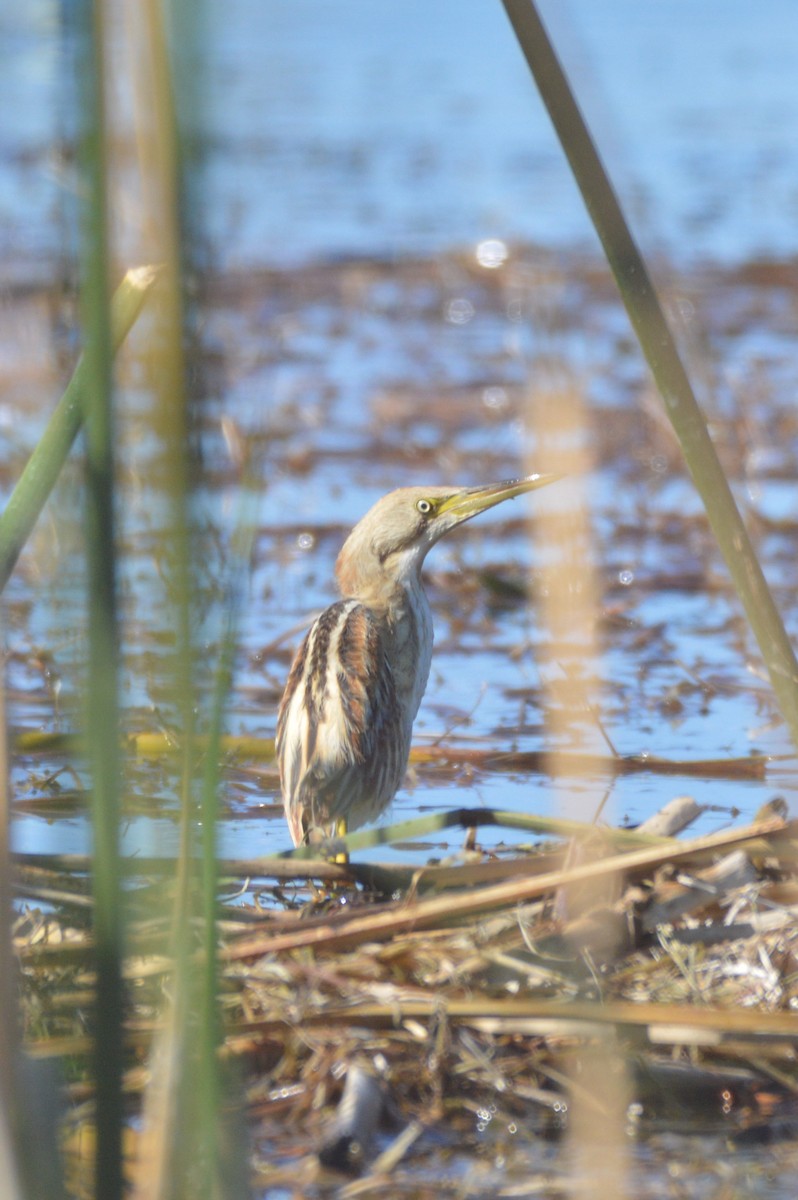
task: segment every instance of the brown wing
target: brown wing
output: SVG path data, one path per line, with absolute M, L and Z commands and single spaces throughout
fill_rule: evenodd
M 286 816 L 296 845 L 314 828 L 326 829 L 343 817 L 351 829 L 374 818 L 389 803 L 402 781 L 408 758 L 410 730 L 398 700 L 386 637 L 379 620 L 367 607 L 349 599 L 329 607 L 314 624 L 294 660 L 278 716 L 277 747 Z

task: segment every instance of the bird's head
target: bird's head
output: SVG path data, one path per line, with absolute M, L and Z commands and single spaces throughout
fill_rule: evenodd
M 383 496 L 354 527 L 341 550 L 336 565 L 336 576 L 343 595 L 376 604 L 387 602 L 396 588 L 418 580 L 423 562 L 429 550 L 450 530 L 503 501 L 553 482 L 558 476 L 550 474 L 534 474 L 524 478 L 484 486 L 457 488 L 439 486 L 402 488 Z

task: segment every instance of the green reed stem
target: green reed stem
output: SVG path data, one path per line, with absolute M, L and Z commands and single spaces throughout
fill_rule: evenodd
M 195 642 L 203 559 L 193 512 L 192 485 L 197 464 L 192 456 L 192 415 L 184 354 L 185 320 L 182 269 L 186 250 L 184 157 L 186 130 L 179 105 L 196 86 L 195 8 L 177 4 L 164 9 L 158 0 L 145 0 L 139 13 L 147 50 L 147 69 L 138 98 L 142 128 L 142 164 L 164 261 L 164 285 L 154 360 L 157 402 L 152 425 L 159 442 L 159 480 L 164 486 L 170 565 L 169 622 L 175 634 L 170 684 L 180 735 L 181 775 L 179 851 L 175 867 L 177 885 L 172 927 L 174 974 L 170 1010 L 166 1018 L 172 1046 L 180 1053 L 180 1071 L 164 1080 L 167 1135 L 163 1140 L 157 1172 L 163 1196 L 210 1200 L 225 1191 L 220 1180 L 221 1132 L 227 1119 L 221 1111 L 218 1048 L 220 1038 L 217 955 L 217 815 L 221 727 L 234 647 L 230 630 L 224 640 L 216 681 L 203 779 L 198 779 L 198 680 L 203 670 Z M 198 916 L 204 953 L 198 963 L 195 953 Z M 195 854 L 199 838 L 201 859 Z
M 112 376 L 113 345 L 108 290 L 108 241 L 105 84 L 105 36 L 102 0 L 93 0 L 84 75 L 86 136 L 85 163 L 90 192 L 85 250 L 83 304 L 86 343 L 83 364 L 86 391 L 82 393 L 86 446 L 86 532 L 88 571 L 89 668 L 87 724 L 92 781 L 94 929 L 96 984 L 95 1041 L 96 1129 L 95 1196 L 113 1200 L 122 1196 L 122 1032 L 123 998 L 121 972 L 123 949 L 123 918 L 120 882 L 119 805 L 118 640 L 116 594 L 116 555 L 114 509 L 114 444 Z M 67 450 L 68 421 L 64 423 L 60 450 Z
M 396 844 L 440 833 L 454 827 L 465 828 L 494 826 L 514 829 L 543 836 L 572 839 L 596 836 L 597 828 L 594 824 L 561 818 L 485 808 L 448 810 L 385 826 L 360 830 L 331 840 L 322 847 L 318 845 L 302 846 L 280 853 L 275 857 L 304 860 L 345 851 L 349 853 L 386 844 Z M 610 843 L 619 847 L 636 847 L 661 844 L 669 839 L 628 830 L 601 827 L 600 834 Z M 270 861 L 268 856 L 261 859 L 265 865 Z
M 57 479 L 81 425 L 87 400 L 92 383 L 92 367 L 82 355 L 69 383 L 0 517 L 0 592 L 4 589 L 22 550 Z M 110 337 L 115 353 L 137 319 L 149 291 L 157 276 L 157 267 L 143 267 L 129 270 L 112 299 Z
M 23 1110 L 28 1108 L 29 1096 L 20 1097 L 18 1086 L 19 1051 L 16 973 L 11 941 L 12 901 L 11 871 L 9 782 L 5 703 L 6 683 L 4 670 L 0 675 L 0 1172 L 9 1200 L 23 1200 L 20 1165 L 18 1157 L 20 1148 L 20 1126 L 27 1115 Z M 43 1139 L 42 1156 L 53 1160 L 57 1152 L 56 1146 Z
M 798 748 L 798 663 L 719 460 L 648 271 L 533 0 L 502 0 L 509 18 L 563 148 L 618 285 L 624 303 L 656 383 L 719 546 L 765 662 L 781 712 Z

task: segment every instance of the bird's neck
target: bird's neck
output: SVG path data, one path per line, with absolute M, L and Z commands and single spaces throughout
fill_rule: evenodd
M 421 580 L 423 553 L 420 547 L 409 547 L 399 555 L 394 555 L 386 563 L 377 563 L 375 559 L 361 556 L 346 542 L 336 564 L 336 575 L 342 595 L 366 606 L 375 614 L 391 644 L 389 652 L 396 686 L 408 726 L 408 736 L 426 686 L 431 662 L 433 638 L 432 613 Z
M 363 555 L 350 537 L 344 545 L 336 561 L 336 576 L 340 592 L 344 598 L 352 598 L 364 604 L 375 611 L 388 612 L 404 604 L 408 596 L 413 597 L 423 593 L 420 574 L 423 558 L 417 547 L 412 547 L 391 556 L 386 561 L 378 560 L 374 554 Z
M 390 644 L 389 654 L 396 686 L 408 724 L 407 737 L 426 687 L 431 662 L 433 639 L 432 613 L 418 569 L 402 573 L 399 578 L 370 571 L 366 579 L 349 569 L 351 565 L 342 554 L 337 563 L 337 574 L 340 590 L 345 598 L 355 600 L 370 609 L 378 619 Z
M 393 659 L 395 683 L 399 694 L 404 698 L 406 716 L 409 722 L 408 736 L 426 688 L 431 662 L 433 642 L 433 626 L 431 609 L 420 579 L 416 576 L 399 588 L 388 611 L 388 625 L 394 646 Z
M 373 575 L 366 581 L 343 577 L 338 573 L 339 589 L 343 598 L 355 600 L 368 608 L 376 615 L 392 623 L 402 618 L 407 610 L 415 611 L 420 608 L 429 608 L 429 604 L 420 578 L 416 575 L 398 581 L 388 578 L 380 578 Z

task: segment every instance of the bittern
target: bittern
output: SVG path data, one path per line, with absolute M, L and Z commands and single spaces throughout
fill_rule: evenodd
M 316 619 L 294 659 L 279 709 L 276 744 L 286 819 L 295 845 L 359 826 L 375 819 L 390 803 L 403 780 L 409 756 L 412 728 L 428 679 L 433 645 L 432 613 L 420 573 L 427 553 L 446 533 L 496 504 L 549 483 L 557 476 L 536 474 L 521 479 L 470 488 L 416 487 L 398 489 L 382 497 L 354 527 L 338 556 L 335 570 L 341 597 Z

